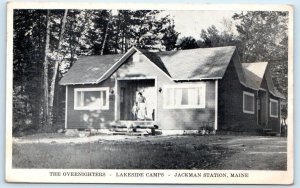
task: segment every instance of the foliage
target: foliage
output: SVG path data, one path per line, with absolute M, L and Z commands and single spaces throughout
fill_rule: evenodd
M 13 127 L 20 129 L 29 127 L 34 128 L 38 128 L 38 125 L 43 124 L 41 116 L 43 109 L 41 105 L 43 101 L 42 92 L 42 66 L 44 54 L 44 51 L 46 14 L 46 10 L 15 10 L 14 15 L 13 57 L 13 106 L 15 107 L 13 113 Z
M 250 11 L 245 13 L 243 12 L 234 14 L 233 19 L 241 22 L 236 27 L 239 34 L 238 36 L 242 44 L 242 51 L 241 60 L 244 62 L 254 62 L 265 61 L 269 62 L 272 73 L 274 84 L 278 89 L 282 93 L 287 97 L 287 81 L 288 59 L 288 38 L 287 34 L 288 22 L 288 16 L 287 12 L 271 11 Z
M 187 49 L 192 49 L 197 48 L 199 47 L 196 41 L 196 39 L 191 36 L 187 37 L 183 37 L 178 40 L 177 44 L 177 48 L 182 50 Z

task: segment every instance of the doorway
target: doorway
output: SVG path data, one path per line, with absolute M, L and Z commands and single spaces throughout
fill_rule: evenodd
M 157 96 L 155 79 L 119 79 L 117 82 L 117 87 L 119 91 L 119 102 L 117 101 L 118 108 L 119 114 L 119 121 L 155 121 L 156 117 Z
M 267 128 L 268 126 L 268 106 L 267 93 L 264 91 L 259 91 L 258 95 L 257 104 L 258 123 L 260 125 L 262 125 L 262 127 Z

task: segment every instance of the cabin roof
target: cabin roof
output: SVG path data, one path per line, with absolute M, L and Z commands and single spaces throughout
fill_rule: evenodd
M 79 58 L 65 76 L 60 81 L 60 85 L 81 84 L 96 84 L 106 79 L 132 54 L 137 51 L 138 51 L 146 57 L 165 73 L 168 76 L 175 81 L 188 80 L 222 79 L 224 75 L 228 65 L 231 60 L 236 48 L 235 46 L 226 46 L 224 47 L 202 48 L 184 50 L 157 52 L 152 52 L 134 47 L 124 54 L 118 54 L 98 56 L 83 56 Z M 258 90 L 260 89 L 261 83 L 267 69 L 267 62 L 258 62 L 254 63 L 242 63 L 243 71 L 239 74 L 243 74 L 242 78 L 246 80 L 240 80 L 242 84 L 253 89 Z M 272 83 L 271 79 L 267 78 L 269 91 L 274 95 L 282 98 L 282 94 L 277 91 Z
M 224 74 L 234 52 L 236 47 L 232 46 L 227 46 L 225 47 L 203 48 L 192 49 L 188 50 L 168 51 L 154 53 L 152 52 L 143 52 L 150 60 L 158 63 L 162 63 L 167 71 L 163 70 L 174 80 L 180 80 L 203 79 L 222 78 Z
M 222 78 L 235 50 L 235 46 L 229 46 L 225 47 L 205 48 L 186 50 L 159 52 L 150 52 L 145 50 L 137 49 L 164 72 L 174 80 L 208 79 L 218 79 Z M 65 76 L 61 79 L 60 84 L 64 85 L 73 84 L 86 84 L 99 82 L 99 79 L 125 54 L 113 54 L 115 55 L 91 56 L 84 56 L 79 58 Z
M 242 63 L 243 71 L 244 69 L 245 80 L 246 84 L 256 89 L 259 89 L 261 85 L 261 83 L 263 79 L 265 72 L 268 63 L 266 62 L 257 62 L 253 63 Z
M 83 56 L 78 59 L 71 68 L 64 76 L 60 81 L 61 86 L 62 85 L 77 84 L 83 84 L 94 83 L 111 67 L 124 55 L 122 54 L 114 54 L 114 55 L 92 56 Z
M 275 96 L 280 98 L 284 98 L 284 96 L 279 92 L 277 90 L 274 85 L 272 81 L 268 67 L 268 62 L 254 62 L 252 63 L 242 63 L 242 65 L 244 72 L 246 85 L 250 87 L 258 90 L 261 88 L 261 84 L 264 77 L 265 75 L 266 77 L 267 85 L 270 92 L 271 93 Z

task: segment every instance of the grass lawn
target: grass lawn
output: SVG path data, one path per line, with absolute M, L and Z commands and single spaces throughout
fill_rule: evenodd
M 98 141 L 86 142 L 80 142 L 80 137 L 78 142 L 61 143 L 53 141 L 48 143 L 42 142 L 27 143 L 13 142 L 13 159 L 12 163 L 14 168 L 67 168 L 100 169 L 237 169 L 246 170 L 250 169 L 255 170 L 286 170 L 286 164 L 287 160 L 286 151 L 286 138 L 272 137 L 228 136 L 219 135 L 217 136 L 160 136 L 138 137 L 125 137 L 121 139 L 113 139 L 113 136 L 99 137 Z M 38 138 L 21 138 L 24 140 L 33 140 Z M 111 139 L 104 139 L 109 137 Z

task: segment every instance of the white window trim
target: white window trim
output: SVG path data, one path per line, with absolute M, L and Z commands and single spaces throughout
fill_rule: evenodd
M 109 87 L 97 87 L 93 88 L 74 88 L 74 110 L 108 110 L 109 108 Z M 77 106 L 76 102 L 77 100 L 77 92 L 80 91 L 106 91 L 106 105 L 102 107 L 81 107 Z
M 164 95 L 162 96 L 164 97 L 163 101 L 163 105 L 165 109 L 201 109 L 206 107 L 206 84 L 204 83 L 198 83 L 196 84 L 183 84 L 169 85 L 165 85 L 163 91 Z M 203 96 L 204 102 L 200 105 L 167 105 L 166 102 L 167 101 L 166 98 L 168 97 L 167 94 L 166 90 L 168 89 L 185 88 L 197 88 L 195 87 L 200 88 L 203 90 Z
M 278 118 L 278 113 L 279 115 L 278 110 L 278 100 L 272 99 L 270 99 L 269 108 L 270 113 L 270 117 L 277 118 Z M 277 115 L 272 115 L 271 112 L 272 114 L 271 109 L 271 102 L 275 102 L 277 105 Z
M 250 93 L 245 91 L 243 91 L 243 113 L 254 114 L 255 114 L 255 97 L 254 93 Z M 253 107 L 254 107 L 253 111 L 246 110 L 245 107 L 245 95 L 247 95 L 253 97 Z

